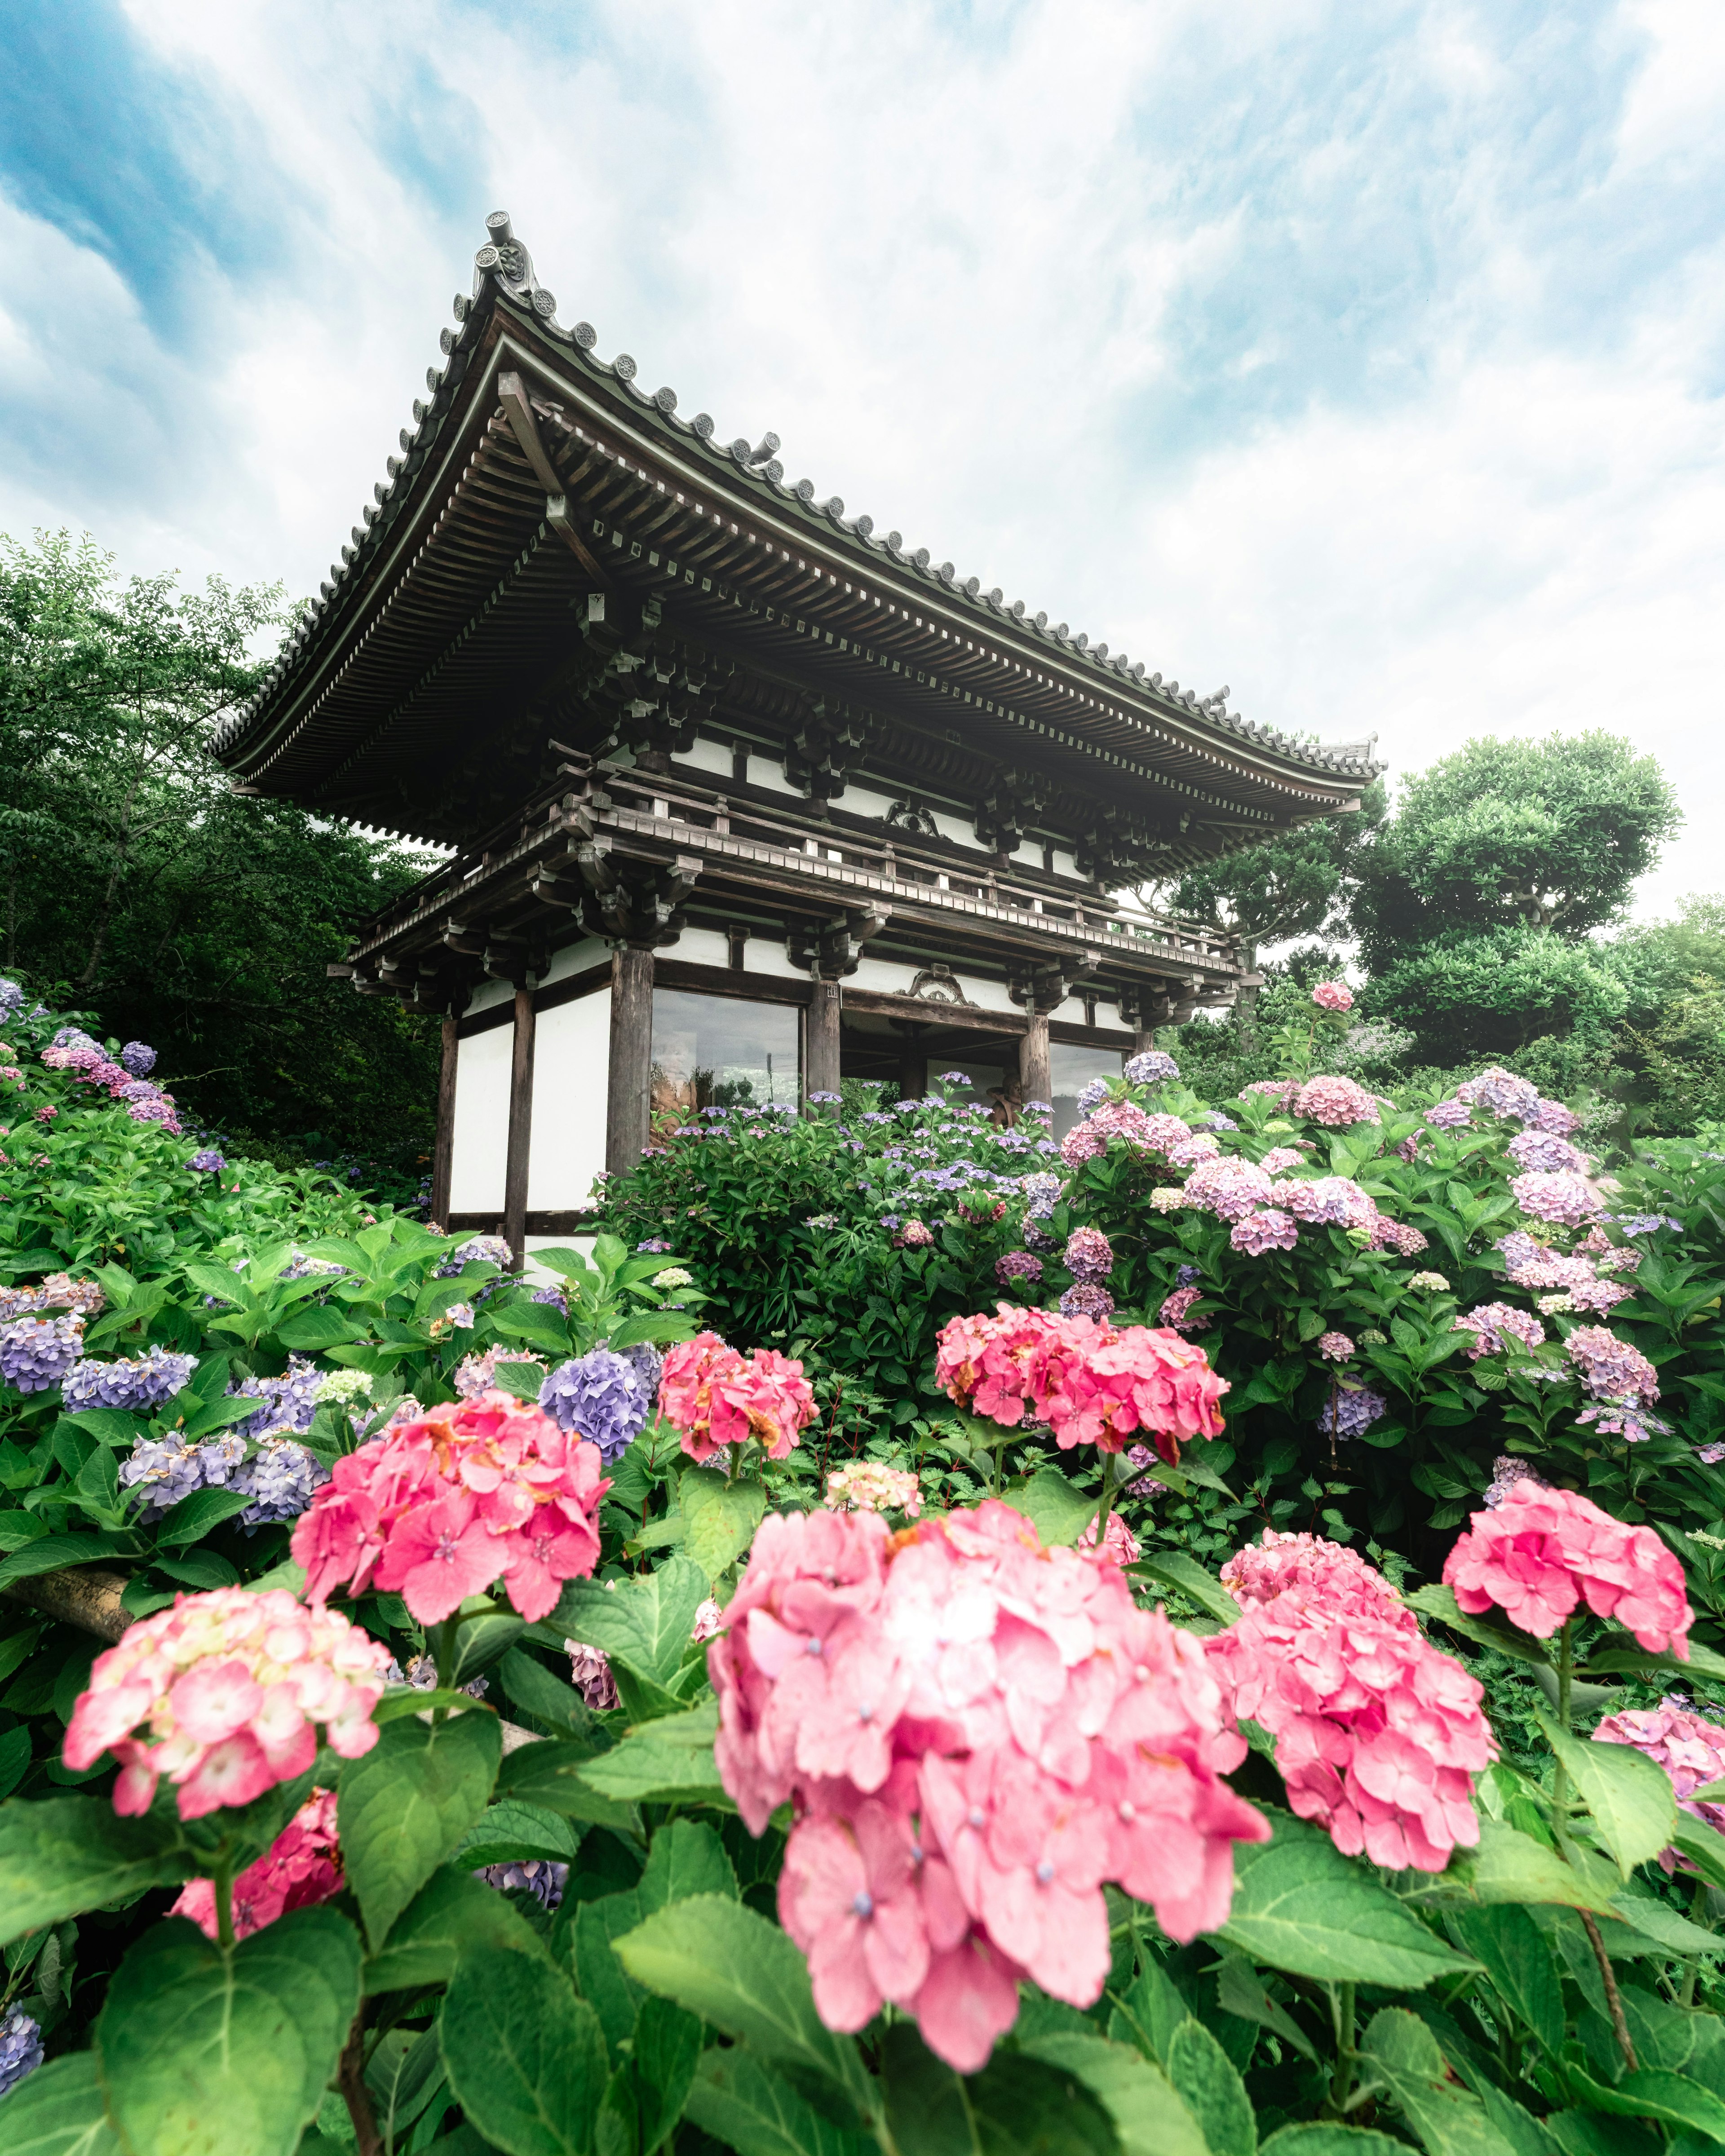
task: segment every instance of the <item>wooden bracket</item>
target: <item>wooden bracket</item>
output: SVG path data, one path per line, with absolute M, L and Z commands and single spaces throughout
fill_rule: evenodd
M 547 494 L 546 520 L 551 529 L 567 544 L 591 578 L 603 588 L 609 588 L 610 580 L 579 536 L 570 512 L 565 485 L 544 447 L 521 376 L 506 371 L 497 377 L 497 393 L 501 408 L 519 447 Z

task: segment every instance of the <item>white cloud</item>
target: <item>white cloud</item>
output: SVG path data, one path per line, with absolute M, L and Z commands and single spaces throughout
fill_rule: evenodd
M 132 0 L 138 35 L 241 125 L 275 189 L 285 265 L 261 282 L 241 264 L 205 264 L 197 338 L 172 347 L 99 259 L 30 218 L 0 218 L 0 384 L 43 386 L 42 439 L 0 481 L 0 527 L 85 521 L 141 569 L 169 562 L 314 587 L 379 475 L 492 207 L 508 206 L 567 323 L 583 317 L 729 434 L 776 428 L 788 469 L 1009 592 L 1268 721 L 1349 739 L 1374 730 L 1396 766 L 1413 769 L 1476 732 L 1609 726 L 1661 756 L 1692 819 L 1645 902 L 1725 881 L 1709 837 L 1722 802 L 1713 652 L 1725 508 L 1716 243 L 1683 228 L 1683 192 L 1717 186 L 1725 69 L 1717 9 L 1654 0 L 1603 16 L 1590 42 L 1553 16 L 1518 44 L 1491 12 L 1437 0 L 1362 28 L 1348 8 L 988 0 L 962 12 L 896 0 L 817 11 L 758 0 L 483 11 L 449 0 L 317 12 L 277 0 Z

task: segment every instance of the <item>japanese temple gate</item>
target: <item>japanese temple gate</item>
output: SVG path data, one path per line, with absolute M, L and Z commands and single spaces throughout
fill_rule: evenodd
M 1169 1023 L 1232 1000 L 1243 976 L 1236 943 L 1122 900 L 1120 888 L 1357 805 L 1376 767 L 1367 745 L 1327 749 L 1285 737 L 1014 602 L 783 475 L 775 435 L 721 443 L 706 413 L 685 421 L 670 388 L 644 391 L 628 355 L 602 362 L 588 325 L 567 329 L 501 213 L 387 472 L 279 665 L 217 742 L 236 787 L 455 850 L 438 872 L 361 929 L 342 967 L 355 988 L 442 1019 L 443 1052 L 432 1216 L 456 1229 L 501 1229 L 515 1245 L 579 1229 L 597 1173 L 639 1159 L 655 1105 L 685 1117 L 715 1101 L 797 1104 L 857 1075 L 921 1093 L 931 1069 L 963 1069 L 978 1094 L 1062 1101 Z

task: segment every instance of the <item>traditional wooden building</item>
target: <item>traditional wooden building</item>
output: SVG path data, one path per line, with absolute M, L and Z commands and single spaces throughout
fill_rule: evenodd
M 629 356 L 600 360 L 591 326 L 563 327 L 506 215 L 498 213 L 387 474 L 260 694 L 225 726 L 217 747 L 237 787 L 451 850 L 438 872 L 360 931 L 343 968 L 355 988 L 442 1019 L 444 1047 L 434 1212 L 458 1227 L 501 1226 L 514 1242 L 578 1228 L 597 1174 L 639 1158 L 655 1105 L 685 1116 L 716 1101 L 794 1104 L 859 1075 L 920 1093 L 930 1069 L 961 1068 L 978 1092 L 1064 1101 L 1167 1023 L 1231 1000 L 1242 977 L 1237 947 L 1196 925 L 1154 916 L 1119 894 L 1208 855 L 1352 808 L 1373 770 L 1369 744 L 1327 748 L 1287 738 L 1068 628 L 785 475 L 773 434 L 723 441 L 705 413 L 685 419 L 670 388 L 645 389 Z

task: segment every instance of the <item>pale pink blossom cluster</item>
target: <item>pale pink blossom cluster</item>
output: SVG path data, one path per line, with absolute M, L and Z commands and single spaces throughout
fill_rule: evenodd
M 1271 1148 L 1262 1156 L 1259 1164 L 1266 1173 L 1273 1177 L 1282 1175 L 1305 1164 L 1305 1152 L 1298 1147 L 1276 1146 Z
M 1232 1899 L 1234 1842 L 1266 1839 L 1267 1825 L 1219 1778 L 1243 1758 L 1199 1643 L 1136 1604 L 1117 1563 L 1070 1549 L 1044 1550 L 1027 1519 L 995 1501 L 894 1535 L 871 1514 L 772 1515 L 762 1524 L 708 1664 L 721 1707 L 716 1755 L 722 1783 L 756 1835 L 788 1799 L 797 1809 L 778 1891 L 781 1922 L 808 1958 L 816 2008 L 829 2027 L 860 2030 L 888 1999 L 916 2019 L 929 2047 L 960 2072 L 976 2071 L 1017 2015 L 1019 1980 L 1027 1974 L 1052 1996 L 1082 2008 L 1101 1995 L 1111 1962 L 1105 1881 L 1149 1903 L 1167 1933 L 1182 1942 L 1224 1922 Z
M 1725 1776 L 1725 1726 L 1696 1713 L 1684 1702 L 1667 1696 L 1656 1708 L 1624 1711 L 1604 1717 L 1593 1732 L 1593 1741 L 1622 1744 L 1640 1751 L 1664 1769 L 1671 1781 L 1680 1808 L 1718 1831 L 1725 1832 L 1725 1804 L 1695 1800 L 1693 1792 Z M 1694 1867 L 1673 1848 L 1666 1848 L 1659 1860 L 1668 1872 L 1679 1864 L 1687 1870 Z
M 1522 1212 L 1553 1224 L 1579 1225 L 1604 1210 L 1601 1199 L 1581 1175 L 1568 1172 L 1549 1173 L 1530 1170 L 1513 1178 L 1510 1188 Z
M 1299 1181 L 1282 1180 L 1272 1186 L 1272 1202 L 1306 1224 L 1374 1231 L 1380 1215 L 1373 1198 L 1350 1178 L 1331 1176 Z
M 65 1764 L 82 1773 L 109 1751 L 121 1765 L 112 1798 L 116 1813 L 139 1815 L 148 1810 L 164 1774 L 177 1789 L 179 1816 L 193 1820 L 223 1806 L 242 1805 L 313 1766 L 321 1724 L 331 1748 L 344 1758 L 362 1757 L 377 1739 L 372 1712 L 384 1688 L 389 1652 L 339 1613 L 305 1607 L 285 1589 L 252 1592 L 235 1586 L 177 1597 L 173 1606 L 137 1622 L 92 1665 L 90 1684 L 75 1702 L 64 1744 Z
M 1134 1152 L 1168 1153 L 1169 1148 L 1192 1137 L 1191 1127 L 1180 1117 L 1168 1114 L 1147 1112 L 1131 1101 L 1111 1099 L 1104 1101 L 1090 1116 L 1076 1126 L 1061 1142 L 1061 1155 L 1067 1166 L 1075 1168 L 1105 1152 L 1111 1142 L 1119 1142 Z
M 432 1407 L 417 1419 L 398 1424 L 336 1460 L 332 1475 L 295 1524 L 291 1553 L 307 1574 L 307 1596 L 320 1604 L 339 1585 L 357 1595 L 369 1587 L 399 1594 L 420 1624 L 439 1624 L 501 1577 L 511 1604 L 529 1622 L 539 1621 L 557 1605 L 564 1580 L 592 1574 L 600 1553 L 597 1521 L 600 1502 L 609 1487 L 597 1445 L 561 1430 L 551 1416 L 500 1391 Z
M 1597 1399 L 1620 1399 L 1630 1397 L 1645 1403 L 1660 1399 L 1660 1387 L 1655 1367 L 1636 1348 L 1602 1326 L 1576 1327 L 1564 1342 L 1565 1352 L 1579 1369 L 1585 1389 Z
M 1563 1306 L 1603 1315 L 1634 1292 L 1620 1282 L 1599 1278 L 1593 1259 L 1579 1254 L 1566 1254 L 1532 1243 L 1532 1238 L 1512 1235 L 1499 1246 L 1510 1259 L 1512 1245 L 1517 1246 L 1508 1268 L 1507 1276 L 1515 1285 L 1530 1289 L 1545 1288 L 1561 1291 L 1570 1300 Z
M 344 1882 L 337 1830 L 337 1802 L 334 1791 L 317 1789 L 300 1809 L 266 1852 L 234 1879 L 230 1903 L 234 1935 L 238 1941 L 269 1925 L 290 1911 L 326 1901 L 341 1890 Z M 168 1913 L 190 1918 L 213 1941 L 219 1936 L 213 1881 L 198 1877 L 186 1885 Z
M 1472 1513 L 1470 1529 L 1453 1547 L 1442 1573 L 1462 1610 L 1476 1614 L 1496 1604 L 1521 1629 L 1540 1639 L 1553 1636 L 1581 1605 L 1627 1628 L 1645 1650 L 1688 1659 L 1687 1634 L 1693 1621 L 1681 1563 L 1653 1529 L 1619 1522 L 1578 1491 L 1543 1488 L 1524 1479 L 1517 1482 L 1495 1508 Z
M 1223 1426 L 1219 1402 L 1230 1386 L 1212 1371 L 1203 1350 L 1172 1331 L 1131 1326 L 1117 1328 L 1082 1316 L 1067 1317 L 1002 1302 L 996 1315 L 954 1317 L 942 1329 L 937 1341 L 936 1380 L 957 1404 L 1009 1428 L 1030 1416 L 1048 1423 L 1060 1449 L 1094 1442 L 1103 1452 L 1118 1452 L 1141 1430 L 1151 1435 L 1163 1460 L 1177 1465 L 1180 1442 L 1219 1435 Z
M 1385 1579 L 1350 1552 L 1310 1536 L 1281 1537 L 1270 1532 L 1258 1549 L 1242 1551 L 1223 1568 L 1222 1579 L 1245 1607 L 1240 1620 L 1205 1643 L 1236 1717 L 1254 1720 L 1275 1738 L 1276 1762 L 1295 1814 L 1324 1825 L 1339 1850 L 1390 1868 L 1442 1871 L 1455 1848 L 1476 1845 L 1480 1831 L 1472 1799 L 1472 1776 L 1495 1758 L 1497 1748 L 1480 1704 L 1483 1688 L 1456 1661 L 1430 1645 Z
M 773 1349 L 757 1349 L 746 1358 L 713 1332 L 705 1332 L 666 1351 L 660 1386 L 660 1411 L 680 1434 L 682 1450 L 700 1463 L 722 1448 L 757 1437 L 771 1459 L 783 1459 L 798 1443 L 798 1433 L 814 1416 L 814 1398 L 800 1360 L 788 1358 Z
M 1317 1075 L 1305 1082 L 1291 1104 L 1294 1112 L 1325 1127 L 1341 1128 L 1363 1123 L 1377 1124 L 1381 1121 L 1377 1098 L 1352 1079 L 1333 1075 Z
M 1204 1209 L 1224 1221 L 1238 1221 L 1271 1199 L 1272 1180 L 1261 1167 L 1239 1158 L 1229 1157 L 1200 1162 L 1186 1178 L 1184 1188 L 1187 1204 Z
M 1110 1512 L 1102 1538 L 1103 1555 L 1122 1568 L 1137 1562 L 1142 1552 L 1139 1542 L 1117 1510 Z M 1094 1552 L 1097 1547 L 1096 1522 L 1093 1518 L 1079 1536 L 1077 1548 L 1086 1552 Z
M 1372 1225 L 1370 1247 L 1375 1250 L 1389 1249 L 1406 1258 L 1420 1255 L 1429 1247 L 1428 1239 L 1422 1232 L 1409 1224 L 1396 1221 L 1379 1212 Z
M 1272 1250 L 1291 1250 L 1298 1243 L 1298 1226 L 1291 1214 L 1273 1207 L 1260 1210 L 1235 1223 L 1230 1234 L 1230 1246 L 1249 1255 L 1261 1256 Z
M 1316 1343 L 1318 1354 L 1325 1359 L 1343 1363 L 1352 1358 L 1356 1352 L 1355 1343 L 1350 1337 L 1337 1332 L 1329 1331 L 1319 1335 Z
M 1254 1096 L 1273 1098 L 1284 1107 L 1291 1102 L 1301 1089 L 1298 1079 L 1286 1078 L 1254 1081 L 1246 1086 L 1238 1096 L 1241 1101 Z
M 866 1460 L 859 1460 L 834 1470 L 829 1476 L 824 1504 L 834 1510 L 884 1513 L 896 1511 L 914 1518 L 920 1515 L 922 1506 L 921 1486 L 915 1473 Z
M 1311 1001 L 1319 1008 L 1328 1012 L 1343 1013 L 1353 1009 L 1354 999 L 1352 991 L 1343 982 L 1320 982 L 1312 991 Z
M 1498 1301 L 1477 1306 L 1470 1312 L 1456 1316 L 1450 1329 L 1467 1332 L 1475 1336 L 1466 1352 L 1470 1360 L 1505 1353 L 1505 1335 L 1516 1339 L 1529 1352 L 1543 1343 L 1547 1336 L 1544 1327 L 1533 1315 Z
M 1220 1142 L 1212 1132 L 1200 1130 L 1168 1147 L 1166 1157 L 1170 1165 L 1178 1168 L 1192 1168 L 1203 1162 L 1217 1158 L 1221 1153 Z

